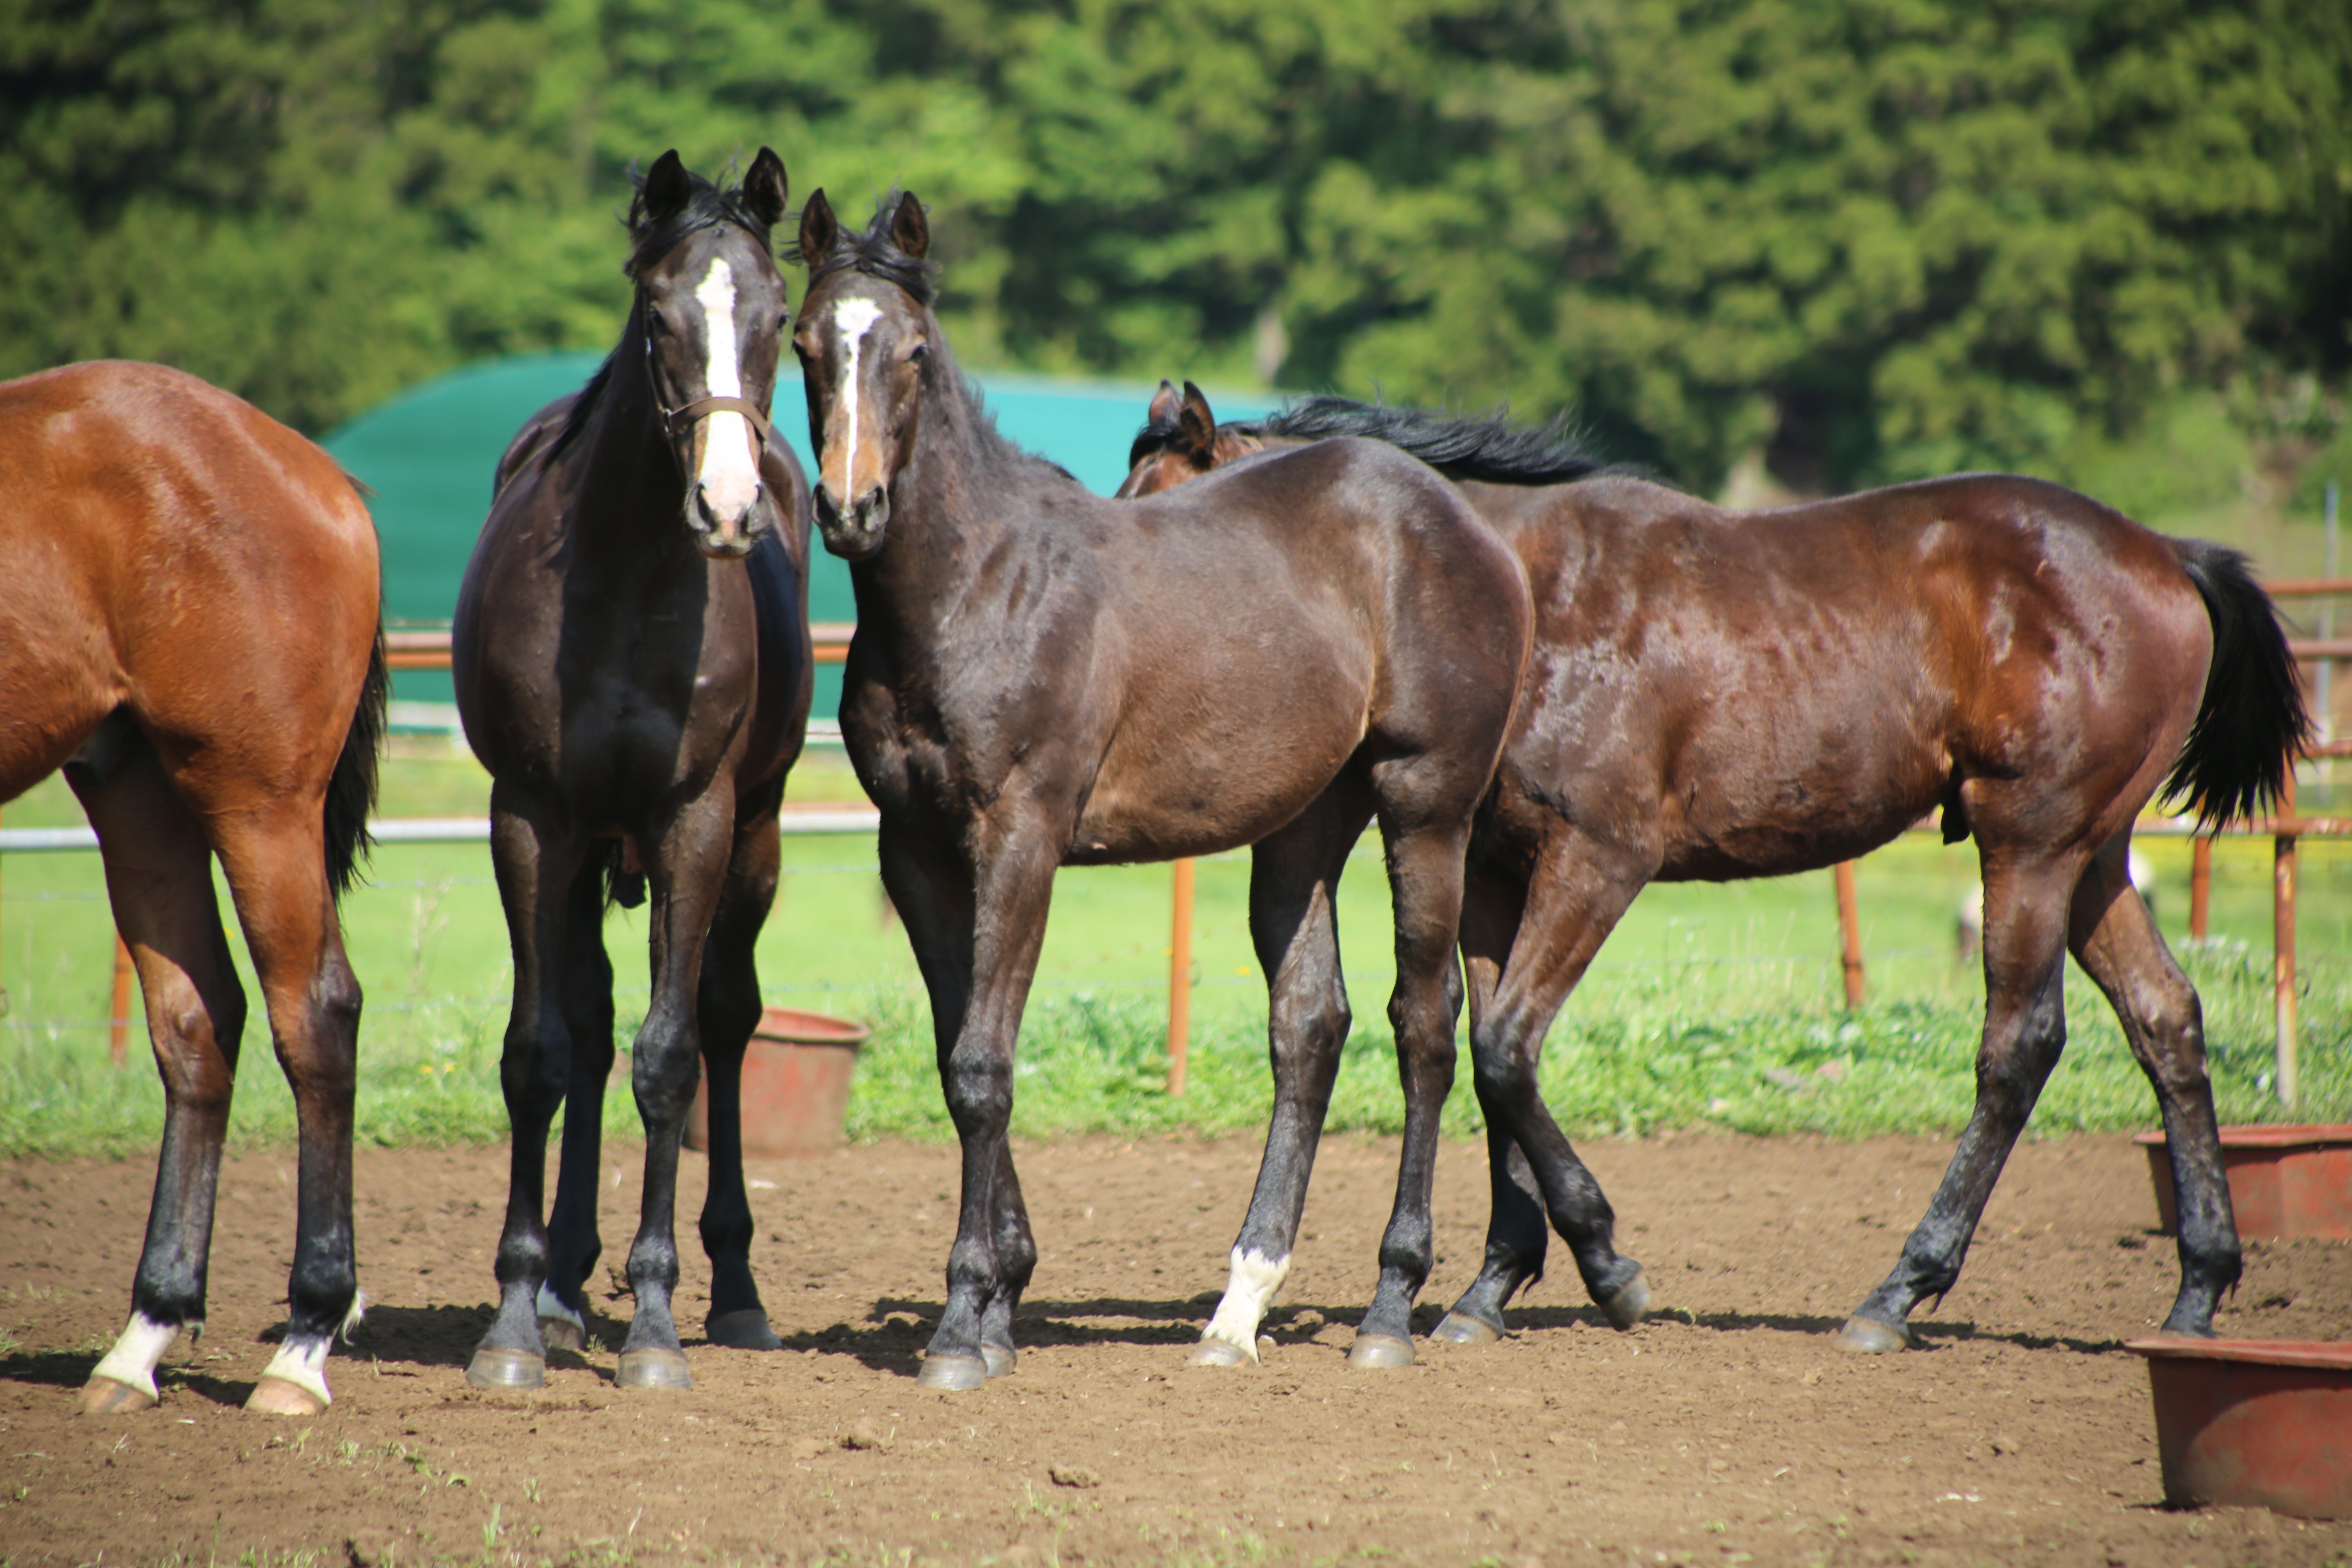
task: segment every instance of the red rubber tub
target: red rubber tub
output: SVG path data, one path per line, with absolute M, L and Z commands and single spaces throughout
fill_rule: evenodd
M 2147 1359 L 2166 1500 L 2176 1506 L 2260 1506 L 2283 1514 L 2309 1519 L 2352 1519 L 2352 1342 L 2210 1340 L 2160 1338 L 2130 1341 L 2125 1348 Z
M 796 1009 L 768 1007 L 747 1051 L 742 1070 L 740 1118 L 744 1155 L 748 1157 L 808 1156 L 824 1153 L 839 1145 L 858 1047 L 871 1032 L 864 1024 Z M 698 1085 L 688 1119 L 685 1141 L 689 1149 L 708 1150 L 707 1085 Z
M 2219 1131 L 2238 1232 L 2242 1237 L 2352 1239 L 2352 1124 L 2222 1127 Z M 2174 1234 L 2177 1223 L 2177 1205 L 2165 1135 L 2161 1131 L 2137 1135 L 2134 1142 L 2147 1149 L 2162 1233 Z

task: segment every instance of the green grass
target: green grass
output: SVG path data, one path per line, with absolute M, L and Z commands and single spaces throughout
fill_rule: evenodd
M 1755 1132 L 1948 1131 L 1967 1117 L 1982 1000 L 1979 971 L 1953 957 L 1954 910 L 1976 874 L 1973 852 L 1915 837 L 1864 860 L 1858 877 L 1871 999 L 1851 1016 L 1839 1005 L 1834 908 L 1827 872 L 1763 883 L 1652 888 L 1634 906 L 1553 1030 L 1543 1069 L 1544 1092 L 1574 1133 L 1708 1125 Z M 1022 1133 L 1246 1130 L 1263 1123 L 1270 1100 L 1263 991 L 1246 939 L 1247 858 L 1228 855 L 1199 867 L 1190 1091 L 1181 1101 L 1164 1094 L 1169 872 L 1163 866 L 1064 872 L 1018 1057 L 1015 1126 Z M 359 1136 L 383 1143 L 499 1141 L 507 1130 L 496 1074 L 511 972 L 486 847 L 392 845 L 345 907 L 348 943 L 369 999 L 362 1034 Z M 10 857 L 0 868 L 0 1153 L 103 1154 L 148 1147 L 161 1124 L 162 1089 L 143 1063 L 119 1073 L 106 1060 L 111 929 L 94 855 Z M 902 931 L 887 921 L 869 837 L 787 839 L 782 892 L 759 953 L 768 999 L 864 1017 L 875 1025 L 849 1112 L 853 1137 L 951 1138 L 934 1071 L 927 1007 Z M 2158 874 L 2158 913 L 2203 994 L 2217 1092 L 2228 1121 L 2276 1120 L 2286 1114 L 2267 1093 L 2271 1037 L 2268 841 L 2226 840 L 2217 856 L 2212 942 L 2186 951 L 2188 846 L 2174 838 L 2142 844 Z M 2304 847 L 2301 939 L 2304 1100 L 2295 1120 L 2352 1120 L 2352 846 L 2316 842 Z M 1390 937 L 1376 847 L 1367 843 L 1341 887 L 1343 962 L 1357 1017 L 1333 1108 L 1334 1127 L 1394 1130 L 1402 1111 L 1385 1017 Z M 2069 973 L 2070 1048 L 2036 1115 L 2041 1129 L 2152 1125 L 2153 1101 L 2096 990 Z M 420 816 L 480 809 L 486 784 L 470 763 L 408 757 L 387 765 L 385 812 Z M 257 1016 L 250 1024 L 232 1136 L 247 1144 L 290 1138 L 294 1110 Z M 642 913 L 616 912 L 606 933 L 619 972 L 624 1044 L 646 1001 Z M 5 808 L 8 826 L 71 824 L 79 812 L 55 780 Z M 855 795 L 837 753 L 821 754 L 795 783 L 803 799 Z M 1481 1125 L 1465 1058 L 1446 1115 L 1449 1131 L 1470 1134 Z M 608 1092 L 603 1115 L 616 1136 L 637 1131 L 625 1083 Z

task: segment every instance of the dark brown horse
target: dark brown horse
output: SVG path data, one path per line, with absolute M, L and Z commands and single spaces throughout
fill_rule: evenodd
M 1059 865 L 1156 860 L 1254 844 L 1250 924 L 1269 985 L 1276 1100 L 1261 1176 L 1232 1258 L 1231 1283 L 1194 1358 L 1224 1365 L 1255 1359 L 1257 1324 L 1286 1271 L 1349 1017 L 1333 923 L 1333 893 L 1350 846 L 1378 818 L 1396 913 L 1397 985 L 1391 1004 L 1408 1114 L 1395 1211 L 1381 1247 L 1381 1278 L 1350 1359 L 1376 1366 L 1411 1359 L 1409 1308 L 1432 1263 L 1428 1205 L 1439 1110 L 1451 1082 L 1461 983 L 1453 957 L 1469 825 L 1503 741 L 1527 642 L 1526 591 L 1512 559 L 1447 485 L 1423 467 L 1375 443 L 1330 443 L 1137 507 L 1109 502 L 1000 437 L 960 375 L 930 307 L 927 223 L 912 195 L 886 205 L 864 235 L 843 232 L 820 191 L 803 211 L 799 247 L 813 276 L 797 333 L 820 467 L 814 510 L 828 549 L 850 560 L 859 616 L 845 674 L 842 730 L 862 783 L 879 806 L 881 869 L 930 993 L 941 1082 L 964 1149 L 961 1201 L 944 1310 L 920 1374 L 927 1385 L 968 1388 L 1013 1366 L 1013 1314 L 1036 1258 L 1006 1138 L 1015 1039 Z
M 247 1008 L 215 899 L 210 863 L 217 857 L 257 970 L 275 1050 L 294 1090 L 299 1120 L 298 1220 L 286 1337 L 247 1404 L 250 1410 L 312 1415 L 331 1401 L 323 1368 L 333 1335 L 359 1313 L 352 1213 L 352 1132 L 361 992 L 345 958 L 335 906 L 365 847 L 385 698 L 376 534 L 353 483 L 324 452 L 238 399 L 191 376 L 156 365 L 93 362 L 0 384 L 0 802 L 62 767 L 99 836 L 114 919 L 135 963 L 168 1106 L 156 1184 L 127 1328 L 82 1391 L 86 1412 L 130 1412 L 155 1405 L 154 1368 L 183 1326 L 202 1331 L 218 1170 Z
M 2233 551 L 2166 538 L 2059 486 L 2009 476 L 1965 476 L 1759 512 L 1728 511 L 1628 475 L 1610 473 L 1560 432 L 1318 398 L 1260 424 L 1222 427 L 1189 383 L 1182 401 L 1164 390 L 1133 450 L 1126 494 L 1146 495 L 1228 463 L 1246 472 L 1268 449 L 1340 437 L 1374 437 L 1424 457 L 1448 474 L 1526 563 L 1538 621 L 1525 700 L 1474 847 L 1465 918 L 1476 1090 L 1488 1124 L 1494 1211 L 1484 1268 L 1439 1331 L 1460 1342 L 1496 1337 L 1507 1300 L 1543 1268 L 1547 1209 L 1598 1298 L 1616 1268 L 1610 1208 L 1536 1091 L 1539 1048 L 1557 1012 L 1633 898 L 1652 880 L 1733 880 L 1822 868 L 1876 847 L 1939 806 L 1947 842 L 1976 837 L 1983 876 L 1987 1005 L 1975 1110 L 1944 1181 L 1894 1270 L 1841 1331 L 1846 1349 L 1899 1349 L 1914 1306 L 1951 1288 L 1994 1182 L 2063 1045 L 2063 962 L 2070 950 L 2110 1001 L 2157 1094 L 2179 1194 L 2182 1282 L 2165 1330 L 2202 1336 L 2241 1264 L 2205 1066 L 2200 1005 L 2127 878 L 2133 820 L 2159 789 L 2188 795 L 2216 822 L 2249 813 L 2281 789 L 2285 755 L 2308 731 L 2297 678 L 2272 605 Z
M 811 707 L 806 485 L 794 458 L 767 425 L 787 306 L 769 234 L 786 208 L 785 171 L 763 147 L 739 188 L 714 187 L 667 152 L 646 175 L 630 214 L 635 299 L 621 342 L 584 390 L 534 416 L 500 462 L 495 500 L 461 588 L 452 642 L 457 694 L 467 738 L 492 775 L 492 850 L 515 961 L 515 993 L 501 1072 L 513 1131 L 509 1199 L 497 1259 L 500 1307 L 467 1372 L 483 1387 L 540 1387 L 547 1343 L 576 1350 L 585 1341 L 584 1282 L 602 1248 L 595 1220 L 603 1091 L 614 1058 L 613 972 L 601 932 L 608 900 L 650 900 L 651 1000 L 632 1051 L 633 1086 L 647 1139 L 640 1226 L 626 1266 L 636 1305 L 618 1368 L 623 1386 L 688 1387 L 691 1379 L 669 1307 L 678 1267 L 672 1226 L 680 1140 L 700 1058 L 709 1083 L 711 1178 L 699 1231 L 714 1268 L 708 1339 L 749 1349 L 775 1346 L 748 1261 L 752 1231 L 737 1130 L 740 1063 L 761 1008 L 753 948 L 777 887 L 779 804 Z M 543 1168 L 551 1118 L 569 1097 L 552 1222 L 543 1224 Z

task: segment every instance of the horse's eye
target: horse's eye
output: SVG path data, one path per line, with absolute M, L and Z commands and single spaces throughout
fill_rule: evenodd
M 910 350 L 908 356 L 909 363 L 919 363 L 928 359 L 928 345 L 919 341 Z

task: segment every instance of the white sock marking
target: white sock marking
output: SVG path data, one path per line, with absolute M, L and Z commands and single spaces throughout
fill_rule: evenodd
M 124 1331 L 104 1359 L 93 1370 L 93 1376 L 101 1376 L 136 1389 L 152 1398 L 160 1397 L 152 1374 L 162 1357 L 181 1331 L 179 1326 L 156 1322 L 135 1310 Z
M 754 437 L 748 420 L 740 414 L 723 411 L 708 416 L 699 484 L 713 514 L 725 522 L 740 519 L 757 499 L 761 480 L 752 456 Z M 742 396 L 734 313 L 736 296 L 731 269 L 726 260 L 715 258 L 694 296 L 703 313 L 708 358 L 705 381 L 710 396 Z
M 871 300 L 853 298 L 841 300 L 835 309 L 835 329 L 847 342 L 847 359 L 838 401 L 847 411 L 841 483 L 844 488 L 854 482 L 857 445 L 857 374 L 863 342 L 881 313 L 880 307 Z M 854 506 L 856 499 L 837 489 L 835 497 L 845 508 Z
M 584 1316 L 569 1308 L 550 1287 L 543 1285 L 539 1289 L 536 1300 L 536 1314 L 541 1319 L 555 1319 L 566 1321 L 585 1333 Z
M 1202 1338 L 1216 1339 L 1240 1347 L 1254 1363 L 1258 1357 L 1256 1342 L 1259 1325 L 1292 1267 L 1288 1254 L 1272 1260 L 1255 1249 L 1245 1253 L 1236 1246 L 1232 1255 L 1228 1287 Z
M 309 1391 L 324 1405 L 332 1403 L 324 1374 L 324 1366 L 331 1343 L 329 1338 L 303 1341 L 288 1339 L 264 1372 L 263 1377 L 279 1379 Z

